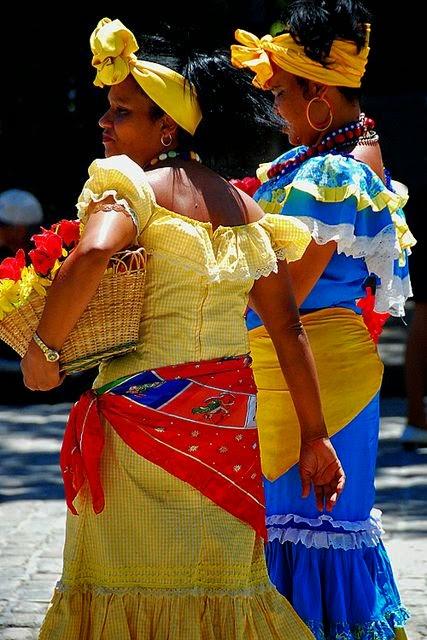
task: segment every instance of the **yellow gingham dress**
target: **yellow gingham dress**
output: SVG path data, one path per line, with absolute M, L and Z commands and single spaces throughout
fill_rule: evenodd
M 105 445 L 100 469 L 106 504 L 101 514 L 94 515 L 89 495 L 84 486 L 75 502 L 79 516 L 68 513 L 63 572 L 39 636 L 41 640 L 306 640 L 314 638 L 285 599 L 273 588 L 266 571 L 263 542 L 249 525 L 232 516 L 189 485 L 132 451 L 105 421 Z M 94 386 L 98 387 L 120 377 L 155 367 L 243 354 L 249 351 L 244 315 L 249 293 L 255 278 L 277 269 L 277 258 L 298 259 L 312 238 L 303 224 L 283 216 L 265 216 L 261 221 L 238 227 L 220 227 L 213 232 L 211 225 L 160 208 L 141 168 L 124 155 L 93 162 L 77 206 L 83 222 L 89 202 L 111 195 L 125 206 L 137 226 L 138 243 L 148 250 L 145 296 L 138 350 L 102 365 Z

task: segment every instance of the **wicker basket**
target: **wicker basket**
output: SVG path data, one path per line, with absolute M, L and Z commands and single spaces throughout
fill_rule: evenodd
M 88 369 L 111 357 L 135 350 L 138 340 L 144 293 L 146 255 L 143 248 L 118 252 L 113 256 L 96 292 L 90 303 L 74 328 L 61 350 L 60 365 L 61 370 L 70 373 Z M 37 328 L 45 303 L 46 299 L 33 291 L 26 303 L 0 321 L 0 339 L 7 343 L 21 356 L 25 354 L 32 337 Z

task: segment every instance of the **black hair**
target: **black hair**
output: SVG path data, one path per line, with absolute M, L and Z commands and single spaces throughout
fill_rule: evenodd
M 328 68 L 329 57 L 332 44 L 335 39 L 342 39 L 354 42 L 358 52 L 362 49 L 366 42 L 366 23 L 370 21 L 370 12 L 360 0 L 294 0 L 288 6 L 282 18 L 286 25 L 286 29 L 297 43 L 304 47 L 305 54 L 311 59 Z M 359 90 L 350 88 L 340 88 L 341 92 L 352 102 L 359 97 Z
M 236 69 L 231 64 L 229 51 L 216 47 L 214 43 L 205 43 L 198 47 L 192 34 L 188 30 L 183 34 L 166 26 L 162 35 L 144 35 L 139 38 L 140 51 L 138 55 L 140 59 L 165 65 L 183 75 L 185 79 L 195 87 L 202 114 L 202 120 L 193 136 L 179 128 L 178 139 L 180 149 L 193 150 L 199 153 L 206 164 L 226 177 L 234 177 L 254 170 L 266 152 L 273 131 L 277 130 L 279 122 L 273 111 L 271 97 L 252 85 L 253 74 Z M 159 117 L 164 114 L 157 105 L 153 105 L 152 116 Z M 254 153 L 260 156 L 255 158 Z

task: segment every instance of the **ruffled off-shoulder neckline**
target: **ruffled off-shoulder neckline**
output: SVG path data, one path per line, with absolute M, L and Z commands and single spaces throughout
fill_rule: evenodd
M 87 218 L 89 204 L 103 200 L 107 195 L 113 197 L 116 202 L 122 205 L 134 221 L 137 231 L 137 242 L 145 247 L 149 255 L 170 260 L 205 277 L 211 282 L 226 280 L 246 280 L 258 278 L 278 269 L 278 260 L 285 259 L 289 261 L 298 260 L 303 254 L 311 240 L 310 230 L 304 223 L 292 217 L 283 218 L 266 214 L 258 220 L 241 225 L 213 227 L 211 221 L 202 221 L 170 210 L 158 204 L 153 190 L 144 171 L 136 163 L 126 156 L 116 156 L 94 161 L 89 168 L 89 176 L 77 203 L 78 214 L 83 223 Z
M 300 259 L 312 239 L 307 225 L 297 219 L 266 214 L 259 220 L 246 224 L 229 227 L 221 225 L 213 229 L 211 222 L 202 222 L 158 206 L 150 223 L 141 239 L 149 255 L 160 257 L 193 271 L 213 282 L 228 280 L 252 280 L 278 271 L 278 260 L 285 259 L 289 262 Z M 179 235 L 179 242 L 169 243 L 172 232 Z

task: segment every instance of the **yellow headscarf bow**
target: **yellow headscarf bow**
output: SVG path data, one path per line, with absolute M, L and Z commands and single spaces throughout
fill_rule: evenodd
M 369 44 L 370 25 L 366 25 L 367 29 L 366 45 L 357 53 L 356 45 L 352 41 L 340 40 L 334 40 L 330 51 L 328 68 L 306 56 L 303 46 L 297 44 L 289 33 L 284 34 L 274 37 L 268 34 L 260 39 L 254 35 L 244 30 L 236 30 L 235 35 L 236 39 L 242 45 L 231 45 L 231 58 L 233 65 L 239 68 L 247 67 L 256 74 L 252 84 L 263 89 L 268 88 L 267 84 L 273 74 L 272 62 L 284 70 L 301 77 L 330 86 L 337 86 L 359 88 L 366 66 L 369 49 Z
M 131 73 L 145 93 L 179 125 L 193 135 L 202 118 L 202 116 L 195 89 L 182 75 L 167 67 L 159 64 L 138 60 L 134 53 L 139 48 L 133 33 L 124 26 L 121 21 L 105 18 L 100 21 L 90 37 L 90 44 L 93 55 L 92 63 L 97 72 L 94 84 L 100 87 L 108 86 L 120 83 Z

